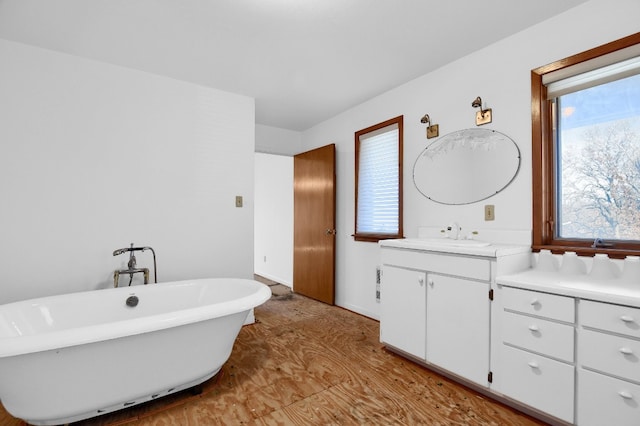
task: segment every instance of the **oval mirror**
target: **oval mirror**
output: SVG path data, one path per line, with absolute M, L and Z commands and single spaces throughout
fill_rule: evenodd
M 488 198 L 506 188 L 516 176 L 520 166 L 520 152 L 515 142 L 507 136 L 494 130 L 486 129 L 463 129 L 446 135 L 429 145 L 419 156 L 414 165 L 413 178 L 418 191 L 431 200 L 442 204 L 457 205 L 474 203 Z

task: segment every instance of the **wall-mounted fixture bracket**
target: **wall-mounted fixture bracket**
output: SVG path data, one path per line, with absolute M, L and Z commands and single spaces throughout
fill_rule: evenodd
M 427 127 L 426 131 L 426 135 L 427 139 L 429 139 L 440 136 L 439 135 L 439 126 L 436 124 L 435 124 Z
M 492 122 L 492 111 L 491 109 L 487 109 L 485 110 L 476 112 L 476 125 L 478 126 L 490 123 Z
M 492 111 L 490 108 L 486 109 L 482 109 L 482 100 L 479 95 L 472 103 L 472 108 L 479 108 L 480 110 L 476 112 L 476 125 L 478 126 L 493 122 L 492 121 Z
M 427 139 L 429 139 L 440 136 L 439 135 L 439 127 L 437 124 L 433 124 L 433 126 L 430 122 L 430 118 L 428 114 L 426 114 L 421 118 L 420 122 L 424 124 L 427 124 L 426 135 Z

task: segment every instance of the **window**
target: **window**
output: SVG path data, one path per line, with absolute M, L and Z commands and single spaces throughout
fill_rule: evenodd
M 400 116 L 362 130 L 355 133 L 355 150 L 356 156 L 355 173 L 355 202 L 356 206 L 355 219 L 355 240 L 376 242 L 382 239 L 403 238 L 402 217 L 402 159 L 403 117 Z
M 640 253 L 640 32 L 630 36 L 545 66 L 532 71 L 533 239 L 533 249 L 550 249 L 556 252 L 573 251 L 586 255 L 598 252 L 607 253 L 611 258 Z

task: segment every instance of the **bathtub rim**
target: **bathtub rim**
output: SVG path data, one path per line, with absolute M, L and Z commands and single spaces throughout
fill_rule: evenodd
M 206 281 L 227 282 L 247 285 L 253 287 L 254 291 L 248 295 L 227 301 L 215 303 L 131 319 L 120 320 L 106 323 L 83 326 L 32 335 L 25 335 L 5 337 L 0 337 L 0 359 L 10 357 L 71 347 L 146 333 L 212 319 L 250 310 L 267 301 L 271 296 L 271 291 L 268 286 L 255 280 L 238 278 L 201 278 L 199 279 L 183 280 L 152 284 L 144 291 L 150 291 L 155 285 L 170 286 L 187 286 L 204 285 Z M 43 302 L 52 298 L 61 298 L 72 295 L 79 297 L 104 290 L 90 290 L 80 292 L 23 300 L 0 306 L 0 310 L 5 306 L 18 304 Z M 135 293 L 147 286 L 121 287 L 123 295 Z

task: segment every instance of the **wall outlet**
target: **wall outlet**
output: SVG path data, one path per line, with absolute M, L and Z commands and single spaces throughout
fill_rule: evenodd
M 493 205 L 485 205 L 484 208 L 484 220 L 487 221 L 491 221 L 495 220 L 495 206 Z

